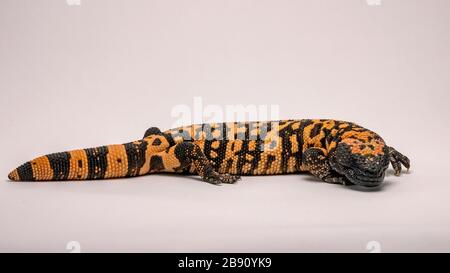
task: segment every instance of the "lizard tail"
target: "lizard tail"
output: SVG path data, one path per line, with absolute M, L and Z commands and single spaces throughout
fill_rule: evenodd
M 137 176 L 148 172 L 144 167 L 146 159 L 146 152 L 148 144 L 145 140 L 141 140 L 124 144 L 109 145 L 92 148 L 82 149 L 50 154 L 38 157 L 21 165 L 12 171 L 7 177 L 13 181 L 50 181 L 73 180 L 81 180 L 102 179 Z

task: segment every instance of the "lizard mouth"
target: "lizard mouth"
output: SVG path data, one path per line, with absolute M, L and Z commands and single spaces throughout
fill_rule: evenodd
M 376 173 L 369 173 L 363 170 L 350 168 L 348 167 L 341 166 L 339 173 L 345 177 L 348 181 L 355 185 L 357 185 L 365 187 L 376 187 L 380 185 L 383 181 L 385 176 L 385 171 L 387 167 Z
M 374 187 L 378 186 L 383 182 L 384 178 L 384 172 L 383 172 L 378 176 L 369 176 L 365 175 L 361 176 L 361 175 L 350 174 L 346 174 L 345 177 L 352 183 L 356 185 L 358 185 L 366 187 Z

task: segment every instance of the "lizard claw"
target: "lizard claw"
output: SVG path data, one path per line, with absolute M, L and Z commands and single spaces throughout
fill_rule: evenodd
M 227 174 L 219 174 L 219 180 L 223 183 L 233 184 L 238 181 L 241 177 L 239 176 Z
M 324 178 L 323 177 L 323 181 L 327 183 L 336 184 L 343 184 L 341 185 L 347 186 L 347 184 L 346 179 L 342 177 L 329 176 Z
M 215 172 L 210 176 L 206 177 L 203 179 L 204 181 L 215 185 L 219 185 L 222 183 L 233 184 L 237 182 L 237 181 L 241 179 L 241 177 L 236 175 L 224 174 L 220 174 L 216 172 Z
M 407 172 L 409 171 L 410 165 L 410 160 L 405 156 L 393 148 L 391 147 L 389 147 L 389 158 L 390 162 L 392 165 L 394 170 L 394 174 L 397 176 L 400 176 L 402 168 L 402 165 L 407 168 Z

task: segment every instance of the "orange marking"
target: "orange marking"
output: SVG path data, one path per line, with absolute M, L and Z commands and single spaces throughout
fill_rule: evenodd
M 165 169 L 159 171 L 163 172 L 175 172 L 175 169 L 180 167 L 181 165 L 181 163 L 175 155 L 174 150 L 175 150 L 175 146 L 173 146 L 167 151 L 165 151 L 158 154 L 161 156 L 163 162 L 164 168 Z
M 293 135 L 291 136 L 290 136 L 289 140 L 291 144 L 291 152 L 294 153 L 298 152 L 298 146 L 297 135 Z
M 70 165 L 69 174 L 67 179 L 70 180 L 82 180 L 87 178 L 89 169 L 88 166 L 88 161 L 87 156 L 85 151 L 81 149 L 77 150 L 69 151 L 70 155 Z
M 150 170 L 150 162 L 151 156 L 155 154 L 156 153 L 161 152 L 168 148 L 170 146 L 167 140 L 164 136 L 157 135 L 144 139 L 147 143 L 147 147 L 145 157 L 146 160 L 144 164 L 141 168 L 139 172 L 139 175 L 147 174 Z M 157 146 L 153 146 L 152 144 L 157 137 L 161 142 L 161 144 Z
M 248 150 L 250 151 L 254 151 L 256 148 L 256 141 L 252 140 L 253 141 L 249 141 L 248 144 Z
M 210 151 L 210 157 L 213 158 L 217 158 L 218 154 L 214 151 Z
M 241 149 L 242 145 L 242 140 L 231 140 L 227 142 L 226 152 L 221 164 L 219 168 L 219 172 L 221 173 L 225 173 L 227 171 L 230 173 L 236 173 L 237 171 L 237 163 L 238 157 L 234 155 L 237 152 Z M 232 162 L 231 168 L 227 170 L 228 163 L 229 160 L 233 161 Z M 234 149 L 232 149 L 232 148 L 234 142 Z
M 108 145 L 107 164 L 107 169 L 105 173 L 105 178 L 125 177 L 127 173 L 128 169 L 128 160 L 126 152 L 125 146 L 120 144 L 121 145 Z
M 215 142 L 214 140 L 211 144 L 211 146 L 213 149 L 217 149 L 220 145 L 220 141 L 216 140 Z
M 19 177 L 17 169 L 14 169 L 9 175 L 10 179 L 14 181 L 19 181 Z
M 288 163 L 287 172 L 295 172 L 296 170 L 296 165 L 297 161 L 295 157 L 290 157 L 288 160 L 287 165 Z
M 53 176 L 53 170 L 50 165 L 50 163 L 47 156 L 41 156 L 30 161 L 32 167 L 34 179 L 40 181 L 52 180 Z
M 383 151 L 384 143 L 379 141 L 380 140 L 373 140 L 369 142 L 365 142 L 354 138 L 346 138 L 348 139 L 343 139 L 342 142 L 345 143 L 350 146 L 351 150 L 352 153 L 357 154 L 366 155 L 364 156 L 373 155 L 371 156 L 383 155 L 384 153 Z M 373 149 L 369 147 L 372 145 Z

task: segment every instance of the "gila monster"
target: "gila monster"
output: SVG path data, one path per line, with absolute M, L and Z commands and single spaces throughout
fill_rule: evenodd
M 379 135 L 354 123 L 327 119 L 303 119 L 257 122 L 240 122 L 197 124 L 171 129 L 163 132 L 155 127 L 148 129 L 142 139 L 127 143 L 54 153 L 39 157 L 25 163 L 12 171 L 8 176 L 11 181 L 51 181 L 103 179 L 135 176 L 163 172 L 173 173 L 196 174 L 204 181 L 215 184 L 236 182 L 243 175 L 271 175 L 304 172 L 308 172 L 324 182 L 346 185 L 358 185 L 366 187 L 372 187 L 380 185 L 384 179 L 386 169 L 391 163 L 396 175 L 400 175 L 403 166 L 409 169 L 410 163 L 408 158 L 386 144 Z

